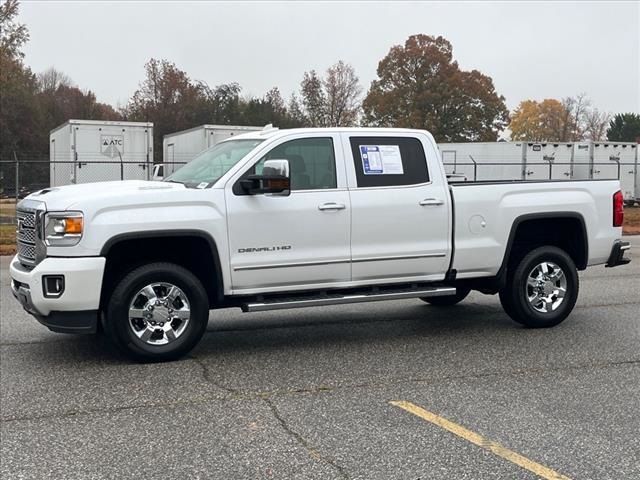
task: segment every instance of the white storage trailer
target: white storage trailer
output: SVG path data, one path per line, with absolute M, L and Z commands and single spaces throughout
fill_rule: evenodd
M 621 185 L 625 201 L 629 202 L 636 201 L 640 196 L 640 192 L 638 189 L 638 147 L 636 143 L 610 142 L 595 142 L 593 146 L 593 179 L 604 179 L 619 178 Z
M 163 167 L 161 172 L 156 165 L 157 172 L 156 177 L 168 176 L 203 151 L 213 146 L 219 142 L 232 136 L 238 135 L 249 132 L 262 130 L 265 127 L 249 126 L 212 125 L 206 124 L 186 130 L 166 135 L 163 138 Z
M 50 185 L 56 186 L 104 181 L 137 179 L 146 180 L 150 179 L 153 162 L 153 123 L 85 120 L 70 120 L 50 131 Z
M 624 198 L 627 203 L 640 202 L 640 171 L 638 153 L 638 144 L 629 142 L 580 142 L 574 144 L 574 159 L 572 171 L 572 179 L 620 179 Z
M 522 179 L 526 180 L 607 179 L 620 179 L 626 202 L 640 202 L 640 168 L 638 156 L 638 144 L 626 142 L 584 142 L 502 142 L 480 143 L 456 143 L 440 144 L 442 159 L 450 179 L 454 181 L 491 180 L 509 180 Z

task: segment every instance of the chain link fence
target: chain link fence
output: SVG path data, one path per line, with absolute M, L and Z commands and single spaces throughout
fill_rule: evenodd
M 15 155 L 11 158 L 0 158 L 0 225 L 8 225 L 15 224 L 15 205 L 27 195 L 45 188 L 65 185 L 124 180 L 152 180 L 157 177 L 161 178 L 183 166 L 187 162 L 174 162 L 156 165 L 142 160 L 126 160 L 114 159 L 104 160 L 105 156 L 95 158 L 85 157 L 80 161 L 50 161 L 48 154 L 41 155 L 30 154 L 28 155 Z
M 47 154 L 30 154 L 0 159 L 0 224 L 15 224 L 15 206 L 18 201 L 33 192 L 49 187 L 73 184 L 120 180 L 153 180 L 155 172 L 161 177 L 168 175 L 186 163 L 185 161 L 168 162 L 155 165 L 149 162 L 132 160 L 104 160 L 104 157 L 83 157 L 82 161 L 50 161 Z M 450 181 L 553 180 L 587 179 L 620 179 L 627 201 L 640 202 L 639 167 L 636 163 L 622 162 L 530 162 L 525 165 L 521 161 L 513 162 L 505 161 L 493 162 L 488 158 L 468 158 L 463 161 L 446 159 L 444 165 Z

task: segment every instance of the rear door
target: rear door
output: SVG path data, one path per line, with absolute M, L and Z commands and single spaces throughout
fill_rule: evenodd
M 426 135 L 405 134 L 383 135 L 365 135 L 356 132 L 343 134 L 343 147 L 345 151 L 352 211 L 351 234 L 352 280 L 364 282 L 431 281 L 443 279 L 448 267 L 450 255 L 451 209 L 448 188 L 436 149 Z

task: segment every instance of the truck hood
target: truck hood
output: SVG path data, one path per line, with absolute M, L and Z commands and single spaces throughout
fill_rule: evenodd
M 26 198 L 46 203 L 47 211 L 57 211 L 72 210 L 76 208 L 81 209 L 82 205 L 88 201 L 93 202 L 99 200 L 103 205 L 123 203 L 123 200 L 129 198 L 132 203 L 146 203 L 153 200 L 160 193 L 167 193 L 178 190 L 182 191 L 187 190 L 185 186 L 177 183 L 135 180 L 127 180 L 82 184 L 47 188 L 30 195 Z

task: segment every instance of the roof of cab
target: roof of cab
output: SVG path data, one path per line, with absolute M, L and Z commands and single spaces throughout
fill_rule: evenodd
M 427 131 L 418 129 L 396 128 L 372 127 L 316 127 L 285 129 L 281 129 L 267 125 L 263 130 L 249 132 L 234 136 L 223 141 L 229 141 L 241 139 L 266 139 L 279 136 L 289 135 L 295 133 L 338 133 L 351 132 L 372 133 L 418 133 L 428 133 Z

